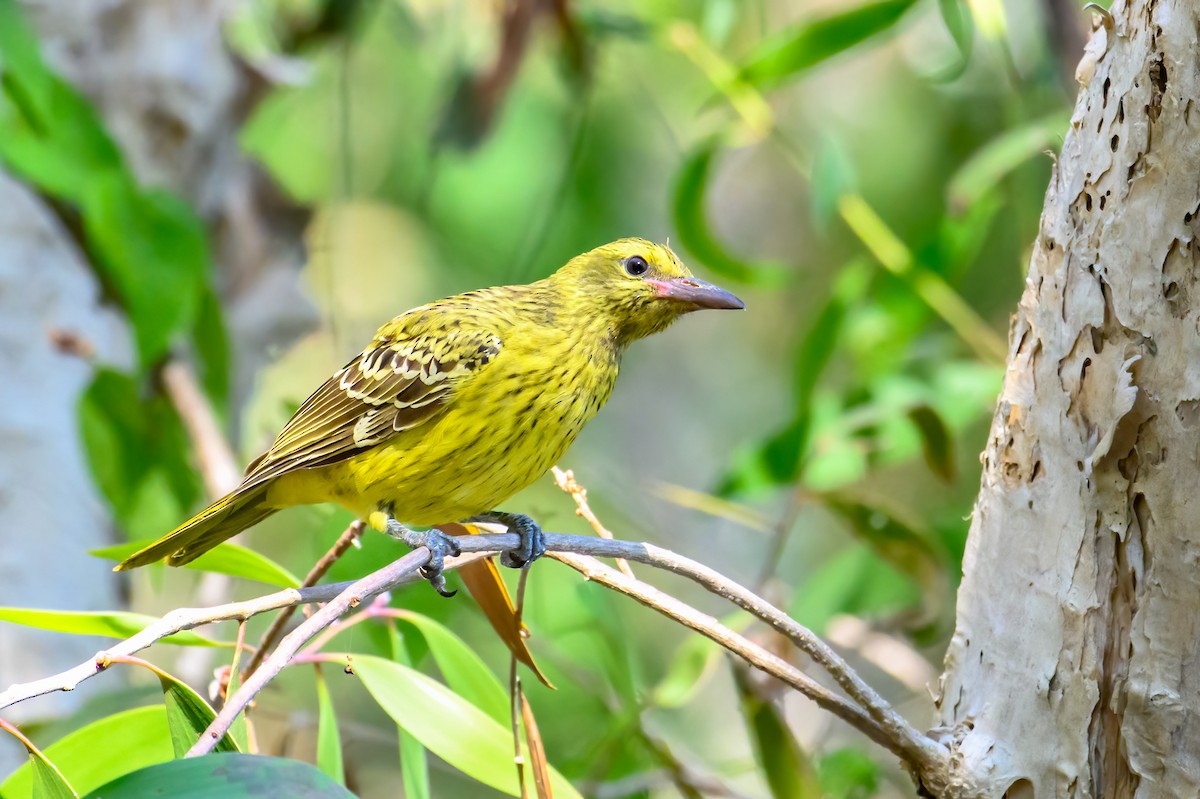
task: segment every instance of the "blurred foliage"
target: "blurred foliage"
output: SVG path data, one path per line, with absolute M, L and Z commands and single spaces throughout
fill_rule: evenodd
M 102 365 L 80 403 L 80 430 L 97 483 L 130 540 L 160 535 L 202 502 L 188 435 L 156 379 L 164 357 L 190 360 L 211 400 L 252 457 L 310 389 L 386 317 L 439 295 L 487 284 L 533 280 L 582 250 L 621 235 L 667 236 L 696 269 L 711 271 L 749 299 L 738 320 L 690 321 L 631 356 L 613 407 L 569 456 L 606 524 L 624 538 L 660 540 L 760 588 L 810 628 L 833 635 L 839 620 L 854 616 L 929 667 L 916 674 L 852 650 L 853 661 L 880 670 L 882 691 L 896 702 L 918 698 L 952 631 L 953 598 L 978 471 L 976 458 L 1001 380 L 1007 315 L 1015 303 L 1049 168 L 1073 92 L 1033 0 L 879 0 L 857 3 L 691 0 L 468 3 L 265 0 L 238 4 L 225 32 L 232 52 L 259 75 L 289 75 L 266 91 L 234 138 L 295 204 L 312 211 L 304 280 L 326 323 L 260 374 L 246 407 L 228 409 L 231 330 L 205 221 L 176 196 L 139 183 L 91 103 L 48 68 L 14 0 L 0 0 L 0 165 L 43 197 L 88 257 L 110 300 L 128 318 L 137 356 L 133 366 Z M 908 782 L 887 756 L 828 718 L 787 705 L 731 667 L 720 649 L 548 564 L 534 569 L 525 609 L 534 651 L 559 690 L 527 688 L 561 796 L 695 797 L 713 783 L 739 796 L 905 796 Z M 407 797 L 516 794 L 504 651 L 476 607 L 414 587 L 336 637 L 358 678 L 291 667 L 253 713 L 261 752 L 306 757 L 321 767 L 303 780 L 334 779 L 362 796 L 392 796 L 398 778 Z M 80 793 L 173 757 L 172 739 L 212 709 L 164 677 L 164 703 L 112 714 L 112 706 L 32 729 L 48 761 Z M 248 537 L 269 559 L 227 546 L 194 567 L 233 576 L 238 596 L 262 590 L 242 578 L 291 586 L 348 523 L 345 513 L 317 507 L 266 522 Z M 4 620 L 68 632 L 126 635 L 149 620 L 129 613 L 57 614 L 4 608 Z M 189 601 L 190 572 L 135 574 L 135 603 L 158 609 Z M 541 484 L 512 501 L 556 528 L 583 531 L 566 498 Z M 372 535 L 334 565 L 326 580 L 351 580 L 395 557 L 393 544 Z M 0 786 L 4 799 L 29 796 L 33 779 L 51 780 L 38 758 Z M 683 587 L 680 596 L 715 614 L 729 609 Z M 125 780 L 170 779 L 180 772 L 147 770 Z M 754 634 L 744 614 L 724 621 Z M 132 543 L 95 554 L 117 559 Z

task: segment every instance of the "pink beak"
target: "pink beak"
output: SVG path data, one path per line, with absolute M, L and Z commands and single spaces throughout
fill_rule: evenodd
M 659 297 L 671 299 L 692 305 L 696 309 L 742 309 L 746 306 L 743 301 L 727 290 L 708 282 L 692 277 L 675 277 L 664 280 L 650 279 L 645 281 L 655 286 Z

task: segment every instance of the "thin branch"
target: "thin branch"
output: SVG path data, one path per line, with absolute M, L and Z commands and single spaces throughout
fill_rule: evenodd
M 167 360 L 161 368 L 159 375 L 165 391 L 183 422 L 196 455 L 207 492 L 213 498 L 222 496 L 237 486 L 241 480 L 241 471 L 237 466 L 233 454 L 208 401 L 199 388 L 191 371 L 183 362 L 173 358 Z
M 601 538 L 612 540 L 616 537 L 606 528 L 591 509 L 587 499 L 587 489 L 577 481 L 572 470 L 561 470 L 556 465 L 552 469 L 553 480 L 559 489 L 571 496 L 576 506 L 576 515 L 584 519 Z M 625 558 L 617 558 L 615 562 L 619 570 L 631 579 L 635 577 Z
M 302 646 L 353 608 L 381 593 L 399 585 L 429 562 L 430 552 L 426 547 L 419 547 L 398 560 L 347 586 L 315 613 L 282 639 L 279 644 L 258 670 L 246 680 L 236 693 L 228 699 L 207 729 L 185 755 L 191 757 L 208 753 L 230 728 L 237 717 L 260 691 L 285 668 Z
M 879 724 L 857 707 L 829 691 L 795 667 L 708 616 L 655 588 L 607 567 L 592 558 L 560 550 L 589 550 L 621 544 L 623 549 L 638 549 L 641 545 L 582 536 L 547 534 L 547 547 L 553 551 L 551 556 L 578 570 L 590 579 L 621 592 L 705 635 L 767 673 L 778 678 L 850 724 L 890 751 L 905 757 L 905 742 L 891 738 Z M 282 640 L 265 662 L 226 703 L 204 734 L 187 754 L 191 756 L 208 753 L 228 730 L 236 717 L 252 700 L 289 662 L 302 646 L 352 608 L 382 592 L 401 584 L 428 561 L 428 551 L 422 547 L 378 571 L 350 585 Z M 516 535 L 465 536 L 459 541 L 464 550 L 502 551 L 520 545 Z M 913 763 L 922 767 L 927 761 L 917 760 Z M 457 565 L 448 560 L 447 566 Z
M 788 617 L 735 583 L 687 559 L 650 545 L 575 535 L 547 534 L 546 541 L 551 556 L 578 570 L 596 582 L 626 594 L 714 640 L 758 668 L 778 678 L 844 720 L 881 745 L 923 770 L 941 763 L 946 755 L 941 747 L 922 736 L 879 698 L 876 710 L 886 717 L 885 725 L 827 689 L 795 667 L 708 616 L 653 587 L 607 567 L 590 557 L 581 557 L 578 553 L 608 557 L 622 556 L 692 577 L 719 595 L 729 598 L 776 626 L 788 629 Z M 421 547 L 409 555 L 350 586 L 286 637 L 258 670 L 228 702 L 189 754 L 204 754 L 226 733 L 233 719 L 274 676 L 280 672 L 303 645 L 357 604 L 401 583 L 428 558 Z M 463 552 L 496 551 L 516 547 L 519 543 L 513 534 L 459 537 Z M 836 665 L 842 661 L 826 647 L 827 660 Z M 447 559 L 447 567 L 454 567 L 456 559 Z M 800 627 L 809 637 L 816 637 Z
M 703 564 L 648 543 L 636 543 L 618 540 L 608 541 L 583 537 L 594 543 L 585 554 L 595 557 L 624 558 L 667 570 L 693 580 L 711 592 L 735 604 L 781 632 L 832 676 L 838 684 L 870 714 L 871 718 L 886 730 L 896 741 L 903 741 L 909 754 L 927 763 L 944 756 L 944 750 L 909 724 L 832 649 L 816 635 L 782 611 L 744 587 Z M 547 535 L 548 550 L 583 553 L 582 547 L 561 545 L 574 536 Z
M 333 545 L 311 569 L 301 584 L 301 589 L 313 586 L 323 577 L 337 560 L 352 546 L 356 545 L 364 530 L 365 525 L 360 519 L 350 524 Z M 295 611 L 297 604 L 286 608 L 272 623 L 262 638 L 252 659 L 247 668 L 245 677 L 248 679 L 260 666 L 271 648 L 279 638 Z
M 521 799 L 527 799 L 528 794 L 524 774 L 525 761 L 521 747 L 521 702 L 523 698 L 517 659 L 515 650 L 510 650 L 509 690 L 510 694 L 510 720 L 514 751 L 514 764 L 521 789 Z M 522 630 L 525 594 L 529 569 L 523 567 L 520 571 L 514 611 L 514 624 L 517 630 Z
M 588 556 L 562 551 L 550 551 L 547 555 L 577 570 L 591 581 L 620 592 L 707 637 L 762 671 L 779 679 L 819 705 L 861 731 L 874 741 L 898 755 L 904 756 L 899 742 L 889 738 L 880 725 L 856 706 L 822 686 L 799 669 L 707 615 L 700 612 L 672 596 L 636 579 L 632 579 Z M 549 536 L 546 544 L 550 549 Z
M 171 635 L 213 622 L 233 619 L 242 620 L 258 614 L 297 604 L 323 602 L 335 597 L 345 584 L 312 587 L 304 590 L 288 589 L 254 599 L 207 608 L 190 609 L 183 608 L 172 611 L 134 635 L 99 653 L 91 659 L 61 673 L 32 682 L 13 685 L 0 694 L 0 710 L 25 700 L 55 692 L 74 690 L 79 684 L 104 670 L 113 659 L 136 653 Z
M 946 749 L 917 731 L 861 680 L 845 662 L 811 632 L 745 588 L 699 563 L 649 544 L 552 533 L 545 536 L 552 557 L 580 571 L 591 580 L 621 592 L 703 634 L 756 667 L 780 679 L 911 764 L 922 775 L 944 770 L 948 755 Z M 305 603 L 328 603 L 284 638 L 263 664 L 228 701 L 191 753 L 206 753 L 225 733 L 235 717 L 308 641 L 354 607 L 380 593 L 420 579 L 416 571 L 428 561 L 428 550 L 421 548 L 356 582 L 285 590 L 261 598 L 204 609 L 180 609 L 77 667 L 37 682 L 13 686 L 0 695 L 0 709 L 26 699 L 56 691 L 67 691 L 103 670 L 113 658 L 132 654 L 171 634 L 218 620 L 243 619 L 261 613 Z M 670 595 L 597 562 L 594 557 L 623 557 L 689 577 L 713 593 L 731 601 L 782 632 L 824 667 L 864 710 L 833 693 L 789 663 Z M 457 539 L 465 555 L 447 560 L 446 568 L 454 568 L 479 557 L 519 546 L 518 535 L 509 534 L 466 536 Z

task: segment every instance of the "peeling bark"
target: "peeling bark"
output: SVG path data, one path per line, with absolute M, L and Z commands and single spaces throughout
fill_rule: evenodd
M 958 774 L 952 793 L 968 797 L 1200 797 L 1200 490 L 1200 260 L 1197 253 L 1200 199 L 1200 5 L 1182 0 L 1136 0 L 1114 4 L 1112 29 L 1098 28 L 1078 72 L 1082 90 L 1047 195 L 1023 297 L 1011 327 L 1008 371 L 983 460 L 983 475 L 965 557 L 957 623 L 937 697 L 942 739 L 953 747 Z

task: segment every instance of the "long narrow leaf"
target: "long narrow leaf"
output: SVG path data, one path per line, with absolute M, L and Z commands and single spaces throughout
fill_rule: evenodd
M 395 617 L 414 626 L 423 636 L 438 667 L 449 688 L 501 723 L 505 723 L 509 716 L 509 702 L 505 689 L 470 646 L 448 628 L 427 616 L 402 610 Z
M 1059 110 L 1020 127 L 1007 130 L 990 141 L 970 156 L 959 168 L 949 182 L 947 189 L 948 204 L 953 212 L 960 213 L 970 207 L 1020 165 L 1051 147 L 1066 132 L 1070 117 Z
M 528 645 L 527 627 L 518 620 L 512 598 L 493 558 L 488 558 L 477 562 L 467 564 L 459 569 L 459 575 L 497 634 L 517 659 L 528 667 L 542 683 L 549 687 L 554 688 L 538 665 Z M 447 524 L 439 528 L 450 535 L 479 534 L 478 526 L 467 524 Z
M 892 28 L 916 0 L 882 0 L 825 17 L 800 23 L 782 34 L 761 44 L 746 59 L 740 73 L 743 80 L 762 88 L 770 88 L 790 79 L 868 39 Z
M 355 672 L 383 710 L 431 751 L 466 774 L 496 789 L 513 796 L 521 796 L 521 791 L 514 778 L 511 728 L 501 724 L 438 682 L 410 668 L 374 656 L 357 656 L 354 662 Z M 551 781 L 556 795 L 563 799 L 580 799 L 579 793 L 557 771 L 551 770 Z
M 26 608 L 0 607 L 0 620 L 12 623 L 58 632 L 82 635 L 92 635 L 123 639 L 132 636 L 160 619 L 146 615 L 120 611 L 60 611 Z M 191 646 L 225 646 L 226 644 L 204 637 L 190 631 L 181 631 L 165 638 L 160 642 Z
M 427 753 L 423 744 L 397 724 L 398 729 L 399 753 L 402 783 L 405 799 L 431 799 Z M 406 667 L 411 667 L 411 660 L 406 642 L 393 623 L 389 623 L 389 635 L 392 651 L 392 660 Z
M 184 566 L 186 568 L 229 575 L 287 588 L 299 587 L 301 580 L 284 567 L 267 557 L 248 548 L 229 542 L 224 542 Z M 108 560 L 121 561 L 150 543 L 155 539 L 147 539 L 88 551 L 91 555 Z
M 32 793 L 33 799 L 78 799 L 78 794 L 55 765 L 27 738 L 14 727 L 0 719 L 0 728 L 15 736 L 25 746 L 29 756 L 28 766 L 32 771 L 33 786 Z
M 206 730 L 217 714 L 210 705 L 189 686 L 167 672 L 148 662 L 134 658 L 119 661 L 151 670 L 159 679 L 163 691 L 169 731 L 176 758 L 184 756 Z M 238 752 L 238 748 L 228 733 L 216 744 L 214 751 Z
M 735 681 L 740 699 L 742 712 L 748 726 L 756 757 L 774 799 L 819 799 L 821 793 L 815 770 L 810 759 L 797 742 L 794 735 L 784 722 L 781 712 L 775 705 L 759 696 L 753 684 L 747 668 L 739 667 L 734 669 Z
M 171 760 L 173 752 L 165 709 L 160 703 L 152 706 L 127 710 L 104 718 L 75 731 L 44 749 L 45 756 L 56 765 L 74 788 L 82 794 L 122 775 L 146 766 Z M 26 763 L 0 785 L 0 796 L 17 798 L 31 796 L 34 782 L 33 767 Z
M 319 664 L 316 669 L 316 687 L 318 706 L 317 763 L 319 769 L 340 784 L 345 785 L 344 763 L 340 736 L 335 711 L 323 673 Z
M 532 708 L 523 692 L 518 689 L 520 693 L 521 715 L 524 728 L 530 763 L 538 799 L 553 799 L 554 795 L 548 763 L 539 729 Z
M 182 759 L 138 770 L 110 782 L 88 795 L 85 799 L 144 799 L 148 797 L 170 797 L 176 799 L 293 799 L 298 796 L 307 799 L 353 799 L 353 795 L 310 764 L 286 758 L 223 752 L 202 757 Z
M 715 272 L 738 281 L 747 282 L 755 278 L 755 268 L 727 250 L 711 231 L 705 208 L 705 196 L 712 164 L 720 139 L 715 137 L 703 142 L 687 156 L 675 179 L 673 209 L 674 221 L 683 246 L 698 259 Z

